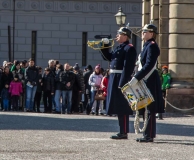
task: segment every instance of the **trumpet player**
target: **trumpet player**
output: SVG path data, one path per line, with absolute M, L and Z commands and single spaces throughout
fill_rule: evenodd
M 117 114 L 118 116 L 118 120 L 120 128 L 120 132 L 110 137 L 112 139 L 128 139 L 129 127 L 129 115 L 132 115 L 133 113 L 127 101 L 124 97 L 121 91 L 121 87 L 122 87 L 131 80 L 131 76 L 134 70 L 136 58 L 137 55 L 136 50 L 133 46 L 129 41 L 131 38 L 131 31 L 126 27 L 122 27 L 118 30 L 115 41 L 116 40 L 117 41 L 119 45 L 111 52 L 110 53 L 108 48 L 102 49 L 101 48 L 101 52 L 103 59 L 110 62 L 110 73 L 108 86 L 107 91 L 106 107 L 107 113 L 108 115 Z M 108 45 L 110 41 L 106 38 L 105 38 L 101 40 L 103 43 Z

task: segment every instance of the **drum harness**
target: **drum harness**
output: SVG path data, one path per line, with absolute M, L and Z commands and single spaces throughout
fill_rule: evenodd
M 145 132 L 146 128 L 147 128 L 148 120 L 148 114 L 147 105 L 145 108 L 144 117 L 144 121 L 142 129 L 140 127 L 139 112 L 136 108 L 136 113 L 134 121 L 134 125 L 135 133 L 138 134 L 140 132 Z M 156 61 L 156 63 L 152 69 L 152 70 L 142 79 L 147 80 L 154 71 L 156 69 L 157 63 Z M 136 64 L 138 67 L 138 71 L 140 71 L 142 67 L 140 60 L 141 58 L 139 53 L 138 60 L 136 63 Z M 137 103 L 136 104 L 137 106 Z

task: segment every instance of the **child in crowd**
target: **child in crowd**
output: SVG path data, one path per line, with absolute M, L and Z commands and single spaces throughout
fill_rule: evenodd
M 18 111 L 19 110 L 18 105 L 19 98 L 22 92 L 23 92 L 22 85 L 22 84 L 19 80 L 19 76 L 16 74 L 14 77 L 14 79 L 10 84 L 9 92 L 11 93 L 11 96 L 13 108 L 14 111 Z
M 166 92 L 166 89 L 170 88 L 170 86 L 171 76 L 169 72 L 168 74 L 168 67 L 167 66 L 163 66 L 162 69 L 162 91 L 165 92 Z
M 9 107 L 9 100 L 10 96 L 9 91 L 9 85 L 7 84 L 5 84 L 5 86 L 2 90 L 1 95 L 1 99 L 3 102 L 4 111 L 8 111 Z
M 105 74 L 101 82 L 101 87 L 103 91 L 103 94 L 106 98 L 107 94 L 108 83 L 109 75 L 109 70 L 108 68 L 105 72 Z M 106 100 L 102 102 L 104 102 L 104 108 L 102 108 L 106 110 Z

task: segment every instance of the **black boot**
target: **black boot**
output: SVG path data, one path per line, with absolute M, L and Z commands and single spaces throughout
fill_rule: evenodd
M 149 137 L 144 137 L 142 138 L 137 138 L 136 141 L 141 143 L 142 142 L 146 142 L 144 143 L 150 142 L 154 142 L 154 139 Z
M 115 140 L 120 139 L 128 139 L 128 135 L 126 134 L 119 133 L 115 135 L 113 135 L 109 138 L 113 139 L 117 139 Z

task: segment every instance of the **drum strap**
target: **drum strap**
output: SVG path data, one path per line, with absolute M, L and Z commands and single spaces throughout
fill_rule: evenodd
M 154 66 L 151 70 L 144 78 L 144 80 L 147 80 L 151 75 L 157 67 L 157 60 Z M 142 68 L 142 65 L 140 60 L 141 58 L 140 54 L 138 57 L 138 62 L 137 60 L 136 65 L 138 65 L 138 70 L 139 72 Z

